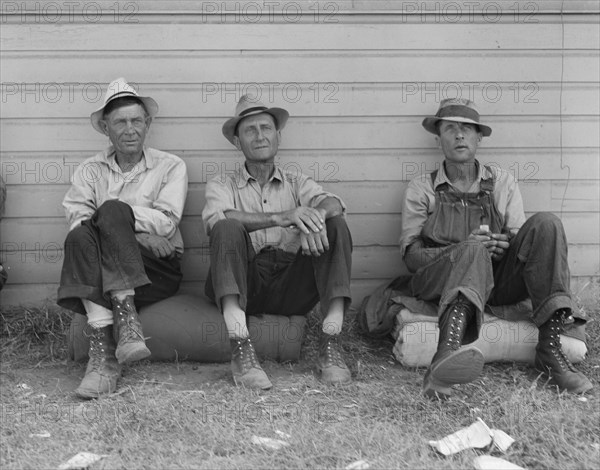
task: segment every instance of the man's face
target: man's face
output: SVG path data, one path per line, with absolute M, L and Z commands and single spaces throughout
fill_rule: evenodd
M 151 123 L 151 118 L 148 118 L 142 106 L 136 103 L 120 107 L 110 112 L 101 123 L 101 125 L 105 133 L 109 138 L 113 146 L 118 153 L 129 155 L 135 155 L 141 153 L 143 148 L 144 142 Z
M 482 137 L 476 125 L 449 121 L 441 121 L 439 125 L 439 143 L 444 154 L 447 159 L 453 162 L 460 163 L 474 162 L 477 149 Z
M 243 152 L 247 160 L 258 162 L 272 162 L 278 151 L 281 136 L 279 131 L 277 130 L 274 118 L 270 115 L 266 113 L 262 113 L 244 118 L 239 124 L 237 134 L 234 138 L 234 142 L 237 148 Z

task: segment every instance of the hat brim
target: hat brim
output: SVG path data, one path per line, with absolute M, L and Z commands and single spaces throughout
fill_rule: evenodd
M 488 126 L 475 121 L 471 119 L 458 116 L 455 117 L 451 116 L 443 117 L 431 116 L 425 118 L 422 123 L 423 127 L 429 132 L 433 134 L 438 135 L 436 124 L 440 121 L 449 121 L 454 122 L 467 123 L 475 125 L 479 127 L 482 135 L 486 137 L 491 135 L 492 129 Z
M 159 108 L 157 103 L 154 99 L 150 97 L 146 97 L 138 96 L 131 94 L 116 96 L 108 101 L 102 106 L 90 115 L 90 120 L 93 128 L 100 133 L 104 135 L 105 134 L 99 123 L 102 119 L 104 109 L 110 102 L 120 98 L 128 97 L 132 97 L 142 102 L 148 114 L 148 117 L 152 118 L 156 116 L 158 112 Z
M 289 113 L 285 109 L 274 107 L 275 108 L 270 108 L 253 111 L 241 116 L 237 116 L 230 119 L 225 122 L 222 128 L 222 133 L 229 142 L 235 145 L 234 138 L 236 128 L 240 121 L 250 116 L 266 113 L 271 115 L 275 119 L 277 130 L 282 130 L 285 126 L 289 117 Z

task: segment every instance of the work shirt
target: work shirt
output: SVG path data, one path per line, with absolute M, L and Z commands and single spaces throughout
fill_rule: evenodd
M 206 204 L 201 214 L 206 232 L 210 236 L 212 227 L 219 221 L 226 218 L 225 213 L 231 210 L 249 213 L 277 213 L 293 209 L 300 206 L 317 207 L 325 198 L 334 197 L 339 201 L 345 213 L 345 205 L 341 199 L 335 195 L 326 191 L 311 178 L 297 172 L 286 171 L 276 165 L 273 174 L 267 183 L 261 188 L 259 183 L 247 170 L 245 165 L 241 165 L 235 172 L 216 177 L 208 182 L 206 188 Z M 249 232 L 256 253 L 267 247 L 271 247 L 294 253 L 300 248 L 300 235 L 297 229 L 276 226 Z
M 448 183 L 451 191 L 461 192 L 452 185 L 445 171 L 445 166 L 441 164 L 434 184 L 429 173 L 420 176 L 409 182 L 404 199 L 402 211 L 402 229 L 400 239 L 401 256 L 405 254 L 407 247 L 419 238 L 423 227 L 429 216 L 435 211 L 435 190 L 441 183 Z M 472 193 L 479 193 L 482 179 L 495 178 L 493 196 L 497 210 L 504 215 L 504 225 L 503 232 L 519 229 L 525 221 L 522 198 L 517 182 L 512 174 L 496 166 L 485 166 L 476 161 L 477 167 L 477 177 L 467 192 Z
M 183 242 L 178 226 L 182 216 L 188 185 L 187 170 L 184 161 L 175 155 L 150 148 L 144 148 L 142 159 L 128 172 L 124 173 L 117 163 L 115 149 L 111 147 L 85 160 L 76 170 L 72 179 L 72 184 L 64 198 L 63 203 L 70 230 L 80 225 L 82 221 L 89 219 L 105 201 L 117 199 L 130 205 L 135 217 L 135 231 L 157 235 L 168 238 L 180 254 L 183 252 Z

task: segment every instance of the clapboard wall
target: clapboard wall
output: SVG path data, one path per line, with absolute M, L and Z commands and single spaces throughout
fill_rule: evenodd
M 9 283 L 0 294 L 2 305 L 38 303 L 55 298 L 62 260 L 62 245 L 67 229 L 60 203 L 76 166 L 108 142 L 89 125 L 89 114 L 100 105 L 107 83 L 120 75 L 137 85 L 140 94 L 153 96 L 161 107 L 150 133 L 150 145 L 182 156 L 188 165 L 190 184 L 182 229 L 187 248 L 184 259 L 184 291 L 198 290 L 208 271 L 207 241 L 201 223 L 205 183 L 210 177 L 234 169 L 243 160 L 219 132 L 243 92 L 259 94 L 264 103 L 287 108 L 292 116 L 282 138 L 281 163 L 290 169 L 306 172 L 345 199 L 354 240 L 353 290 L 355 306 L 377 284 L 405 271 L 397 247 L 401 217 L 401 199 L 408 180 L 434 168 L 442 160 L 433 138 L 419 126 L 423 116 L 434 113 L 443 97 L 473 97 L 494 134 L 483 141 L 479 159 L 501 166 L 519 177 L 527 214 L 551 210 L 563 220 L 569 240 L 569 256 L 574 290 L 582 299 L 598 299 L 600 219 L 599 172 L 599 9 L 597 1 L 506 1 L 484 2 L 324 1 L 269 2 L 223 1 L 97 1 L 91 2 L 1 1 L 1 170 L 8 185 L 7 213 L 0 226 L 0 256 L 10 275 Z

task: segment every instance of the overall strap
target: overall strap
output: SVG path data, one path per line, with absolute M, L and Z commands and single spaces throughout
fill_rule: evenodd
M 495 178 L 494 174 L 491 169 L 488 165 L 484 165 L 484 166 L 488 172 L 492 175 L 492 177 L 488 179 L 483 179 L 480 184 L 480 188 L 482 192 L 483 191 L 487 193 L 493 193 L 495 185 Z

